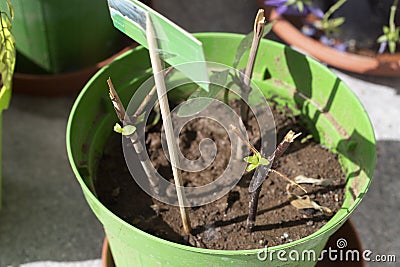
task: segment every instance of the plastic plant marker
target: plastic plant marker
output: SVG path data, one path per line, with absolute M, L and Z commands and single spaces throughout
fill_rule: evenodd
M 148 43 L 146 39 L 146 13 L 150 16 L 152 21 L 158 45 L 157 51 L 165 62 L 173 66 L 195 82 L 202 81 L 197 84 L 208 92 L 208 83 L 203 81 L 209 81 L 202 43 L 195 38 L 189 33 L 178 26 L 152 9 L 136 0 L 108 0 L 109 7 L 114 26 L 128 36 L 148 49 Z M 199 62 L 194 69 L 192 65 L 189 69 L 184 63 L 191 63 L 194 62 Z M 199 63 L 204 61 L 204 64 Z

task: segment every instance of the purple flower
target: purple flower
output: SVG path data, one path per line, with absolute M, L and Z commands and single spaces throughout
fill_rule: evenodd
M 327 36 L 324 35 L 320 37 L 320 42 L 323 44 L 327 46 L 332 46 L 330 47 L 334 46 L 334 42 L 333 39 L 327 37 Z
M 387 41 L 384 41 L 380 43 L 380 46 L 378 52 L 380 54 L 382 54 L 385 50 L 387 46 Z
M 315 28 L 313 24 L 305 24 L 301 29 L 302 33 L 310 37 L 312 37 L 317 33 L 317 29 Z
M 315 6 L 314 5 L 313 3 L 309 4 L 303 3 L 304 7 L 302 11 L 299 10 L 297 5 L 294 3 L 290 5 L 287 5 L 288 0 L 266 0 L 264 5 L 272 6 L 276 7 L 276 10 L 277 14 L 282 15 L 280 14 L 292 15 L 303 16 L 307 15 L 311 13 L 318 17 L 319 18 L 323 18 L 324 14 L 322 10 Z
M 348 46 L 348 44 L 346 43 L 337 43 L 339 44 L 335 44 L 334 47 L 336 49 L 342 52 L 345 52 L 347 50 Z
M 320 42 L 326 45 L 334 48 L 339 51 L 344 52 L 347 50 L 348 46 L 348 44 L 346 43 L 341 43 L 336 41 L 332 38 L 328 38 L 328 37 L 324 35 L 320 37 Z

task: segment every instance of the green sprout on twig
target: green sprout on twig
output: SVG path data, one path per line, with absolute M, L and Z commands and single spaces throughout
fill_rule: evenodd
M 262 154 L 257 151 L 256 153 L 251 156 L 245 157 L 244 160 L 245 161 L 249 164 L 246 169 L 248 172 L 256 168 L 261 165 L 267 166 L 271 163 L 267 159 L 262 157 L 261 155 Z
M 127 136 L 131 135 L 136 131 L 136 127 L 133 125 L 126 125 L 122 127 L 121 127 L 119 123 L 116 123 L 114 126 L 113 130 L 118 133 L 123 134 L 121 135 Z
M 268 169 L 272 165 L 272 162 L 276 161 L 282 156 L 289 146 L 301 133 L 296 133 L 290 130 L 275 150 L 271 155 L 265 158 L 261 154 L 243 135 L 235 126 L 231 125 L 230 126 L 232 130 L 248 147 L 252 151 L 253 155 L 244 158 L 245 161 L 249 163 L 246 170 L 250 171 L 257 168 L 267 168 L 266 176 L 254 175 L 250 183 L 249 189 L 251 196 L 249 203 L 249 212 L 247 220 L 247 228 L 248 232 L 252 231 L 254 227 L 256 218 L 258 205 L 258 201 L 262 186 L 263 182 L 268 178 L 269 172 L 272 172 L 289 182 L 290 185 L 294 185 L 306 192 L 304 188 L 278 171 L 273 169 Z

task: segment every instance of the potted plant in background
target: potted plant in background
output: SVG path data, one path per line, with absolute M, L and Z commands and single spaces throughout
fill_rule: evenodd
M 357 73 L 384 76 L 400 76 L 399 30 L 398 1 L 387 0 L 383 1 L 315 1 L 259 0 L 259 6 L 265 8 L 270 14 L 269 19 L 277 21 L 273 29 L 277 36 L 289 45 L 293 46 L 327 64 L 340 69 Z M 392 44 L 389 50 L 388 42 Z
M 102 157 L 109 152 L 120 153 L 112 148 L 107 147 L 109 138 L 112 134 L 112 128 L 117 119 L 105 88 L 105 82 L 110 76 L 115 82 L 115 90 L 111 90 L 111 97 L 119 119 L 124 120 L 123 103 L 127 103 L 136 89 L 151 76 L 149 56 L 144 47 L 139 47 L 121 56 L 94 76 L 81 92 L 72 109 L 67 128 L 67 150 L 72 167 L 89 204 L 105 228 L 117 266 L 151 266 L 155 265 L 178 266 L 235 266 L 240 265 L 265 266 L 265 262 L 257 258 L 264 243 L 249 249 L 229 250 L 221 250 L 198 248 L 165 240 L 140 230 L 140 221 L 142 226 L 156 226 L 141 218 L 120 218 L 98 199 L 100 191 L 96 184 L 102 172 L 98 167 L 111 160 Z M 345 172 L 346 180 L 343 205 L 325 225 L 314 233 L 300 239 L 269 248 L 269 252 L 314 250 L 316 254 L 320 253 L 329 237 L 343 224 L 361 200 L 370 183 L 375 163 L 375 150 L 373 130 L 368 118 L 360 103 L 347 86 L 342 83 L 339 78 L 319 63 L 285 46 L 264 39 L 258 44 L 260 53 L 252 66 L 253 81 L 261 90 L 265 98 L 270 100 L 279 110 L 287 115 L 301 118 L 313 138 L 339 155 L 339 160 Z M 194 35 L 203 43 L 206 60 L 246 69 L 251 58 L 255 59 L 255 54 L 251 52 L 237 57 L 235 52 L 249 47 L 243 35 L 220 33 L 205 33 Z M 143 115 L 135 113 L 133 117 L 128 116 L 129 120 L 135 120 L 138 124 L 114 127 L 118 131 L 134 141 L 130 148 L 134 147 L 139 141 L 132 137 L 139 128 Z M 286 263 L 295 266 L 314 266 L 315 260 Z M 247 158 L 252 165 L 268 164 L 255 152 L 257 162 Z M 119 199 L 123 186 L 110 188 L 114 197 Z M 266 259 L 271 266 L 281 266 L 276 254 L 272 258 Z M 159 218 L 162 209 L 151 204 L 155 218 Z M 185 99 L 184 88 L 180 88 L 177 101 Z M 135 206 L 146 197 L 141 196 L 136 198 L 132 197 Z M 114 172 L 109 179 L 115 179 L 121 175 Z M 352 109 L 352 117 L 347 116 L 347 109 Z M 211 228 L 213 235 L 218 235 L 218 230 Z M 323 207 L 312 206 L 323 213 Z M 148 98 L 143 94 L 138 103 Z M 196 114 L 196 105 L 189 106 Z M 140 157 L 136 162 L 143 162 L 144 158 Z M 141 172 L 139 163 L 136 172 Z M 181 75 L 171 77 L 172 81 Z M 253 36 L 261 37 L 257 32 Z M 187 236 L 196 236 L 194 232 Z
M 11 95 L 12 79 L 14 68 L 16 55 L 15 48 L 15 40 L 11 31 L 12 26 L 12 22 L 14 14 L 13 9 L 11 3 L 7 0 L 0 5 L 1 18 L 0 31 L 0 89 L 0 156 L 0 209 L 1 207 L 2 194 L 1 185 L 2 180 L 1 161 L 1 156 L 2 146 L 1 142 L 2 126 L 2 111 L 8 107 Z
M 72 1 L 52 1 L 34 0 L 30 1 L 12 0 L 15 11 L 14 33 L 17 43 L 17 59 L 16 72 L 14 76 L 14 86 L 16 91 L 34 94 L 57 95 L 65 93 L 79 91 L 85 83 L 97 70 L 111 61 L 113 56 L 130 44 L 113 26 L 108 12 L 106 0 Z

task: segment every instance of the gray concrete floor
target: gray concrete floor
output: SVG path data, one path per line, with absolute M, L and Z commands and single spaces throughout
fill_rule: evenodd
M 3 135 L 3 207 L 0 213 L 0 267 L 13 266 L 35 267 L 80 266 L 92 267 L 101 266 L 99 258 L 104 234 L 101 226 L 88 207 L 69 165 L 65 147 L 65 131 L 68 114 L 74 100 L 74 96 L 56 98 L 34 97 L 14 94 L 10 108 L 4 112 Z M 400 262 L 400 226 L 398 213 L 400 209 L 400 172 L 398 167 L 400 146 L 400 78 L 387 78 L 367 77 L 335 71 L 360 98 L 372 120 L 376 131 L 377 139 L 378 162 L 372 185 L 364 200 L 351 218 L 360 233 L 364 248 L 372 250 L 376 254 L 394 254 Z M 252 27 L 252 22 L 256 9 L 255 1 L 236 0 L 201 1 L 170 0 L 156 2 L 156 6 L 159 11 L 189 31 L 209 31 L 248 32 Z M 368 266 L 395 266 L 399 264 L 369 263 Z

